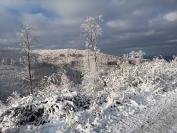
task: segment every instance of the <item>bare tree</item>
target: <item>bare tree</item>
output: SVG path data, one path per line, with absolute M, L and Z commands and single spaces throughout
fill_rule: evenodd
M 28 76 L 29 82 L 30 93 L 33 94 L 33 89 L 32 84 L 33 86 L 32 77 L 31 65 L 32 51 L 33 40 L 34 41 L 31 31 L 32 33 L 32 29 L 31 27 L 27 25 L 23 25 L 22 29 L 20 33 L 21 44 L 25 53 L 26 53 L 27 59 Z
M 102 29 L 100 25 L 100 24 L 103 20 L 102 21 L 102 16 L 96 16 L 98 17 L 93 18 L 95 17 L 87 17 L 81 26 L 81 29 L 82 27 L 84 34 L 85 32 L 84 36 L 85 34 L 86 39 L 85 43 L 88 49 L 88 67 L 90 67 L 90 62 L 89 58 L 90 54 L 90 50 L 92 50 L 94 53 L 94 59 L 96 64 L 97 58 L 97 50 L 98 52 L 97 45 L 99 37 L 103 36 L 102 35 Z

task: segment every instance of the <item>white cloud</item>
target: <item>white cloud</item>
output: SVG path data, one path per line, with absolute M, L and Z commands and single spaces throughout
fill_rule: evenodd
M 12 37 L 10 38 L 0 38 L 0 44 L 4 44 L 15 43 L 17 42 L 17 39 Z
M 77 13 L 80 8 L 81 4 L 79 1 L 79 3 L 71 0 L 67 1 L 69 0 L 62 0 L 64 1 L 58 0 L 59 1 L 53 0 L 49 0 L 51 1 L 46 1 L 41 4 L 41 6 L 47 9 L 51 10 L 59 15 L 63 17 L 70 16 L 71 16 Z
M 62 17 L 73 18 L 79 17 L 79 18 L 84 16 L 84 17 L 88 15 L 88 16 L 93 15 L 99 15 L 98 13 L 106 12 L 105 11 L 105 5 L 104 7 L 105 1 L 107 0 L 96 0 L 98 1 L 92 0 L 48 0 L 41 3 L 39 4 L 44 8 L 50 10 L 54 12 L 60 16 Z M 106 2 L 106 3 L 110 3 L 108 2 Z
M 129 39 L 138 38 L 152 36 L 156 34 L 161 34 L 153 30 L 147 30 L 149 31 L 145 31 L 133 32 L 128 32 L 113 36 L 114 39 L 118 39 L 125 40 Z
M 177 43 L 177 39 L 172 39 L 174 40 L 169 40 L 166 42 L 173 43 Z
M 5 43 L 9 42 L 8 39 L 4 38 L 0 38 L 0 43 Z
M 113 21 L 108 21 L 107 24 L 107 26 L 111 28 L 115 28 L 126 29 L 130 27 L 130 23 L 126 21 L 122 20 L 111 20 Z
M 35 14 L 24 14 L 22 18 L 22 23 L 32 25 L 34 27 L 39 27 L 40 25 L 40 27 L 44 26 L 47 22 L 48 20 L 43 14 L 39 13 Z
M 155 34 L 155 31 L 153 30 L 148 30 L 150 31 L 145 31 L 142 35 L 144 34 L 146 36 L 150 36 Z
M 74 26 L 78 25 L 79 27 L 79 24 L 83 21 L 80 19 L 76 19 L 78 18 L 73 19 L 69 18 L 65 18 L 61 19 L 57 19 L 53 24 L 58 25 L 62 26 L 60 25 L 65 26 Z
M 176 22 L 177 20 L 177 11 L 172 12 L 166 14 L 166 16 L 165 14 L 163 18 L 167 21 L 172 22 Z

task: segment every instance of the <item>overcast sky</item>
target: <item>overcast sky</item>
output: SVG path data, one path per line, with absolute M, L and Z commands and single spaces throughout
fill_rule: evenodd
M 103 35 L 99 43 L 98 47 L 104 52 L 117 55 L 138 49 L 141 49 L 149 55 L 177 55 L 177 0 L 0 0 L 0 47 L 16 47 L 18 44 L 17 34 L 20 30 L 22 23 L 31 25 L 34 29 L 34 34 L 38 40 L 35 48 L 48 48 L 52 49 L 57 48 L 84 48 L 84 44 L 82 34 L 80 27 L 81 24 L 87 16 L 92 16 L 103 15 L 104 21 L 102 25 L 103 29 Z

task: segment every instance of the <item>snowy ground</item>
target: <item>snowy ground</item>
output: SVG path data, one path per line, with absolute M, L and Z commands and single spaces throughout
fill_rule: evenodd
M 166 96 L 166 97 L 159 101 L 157 105 L 150 108 L 148 112 L 146 110 L 146 118 L 143 119 L 144 122 L 146 119 L 146 123 L 142 123 L 141 126 L 137 126 L 134 131 L 135 132 L 151 132 L 156 133 L 154 132 L 165 133 L 173 133 L 177 132 L 177 103 L 176 92 L 175 92 Z
M 94 64 L 92 57 L 91 60 L 91 66 L 88 72 L 86 55 L 83 55 L 84 51 L 77 51 L 75 56 L 71 51 L 69 53 L 73 56 L 67 60 L 68 51 L 61 53 L 58 51 L 47 50 L 45 51 L 37 51 L 41 55 L 40 60 L 45 62 L 53 60 L 49 63 L 56 65 L 56 66 L 61 65 L 63 60 L 69 64 L 73 61 L 79 61 L 79 63 L 72 66 L 66 65 L 68 68 L 63 71 L 53 73 L 47 77 L 45 76 L 42 88 L 36 92 L 34 96 L 31 95 L 22 97 L 15 93 L 14 95 L 8 98 L 9 105 L 1 104 L 0 113 L 0 129 L 4 132 L 30 132 L 28 133 L 37 132 L 48 133 L 59 132 L 74 132 L 78 133 L 82 132 L 86 133 L 99 132 L 132 133 L 130 132 L 139 133 L 147 132 L 152 133 L 164 133 L 168 132 L 173 133 L 177 132 L 177 83 L 177 59 L 168 62 L 163 59 L 156 58 L 150 61 L 139 59 L 130 59 L 123 57 L 122 58 L 107 56 L 100 53 L 98 64 Z M 81 82 L 77 82 L 73 79 L 79 79 L 80 71 L 82 75 Z M 109 65 L 105 63 L 109 61 L 114 64 L 114 65 Z M 80 54 L 78 58 L 77 54 Z

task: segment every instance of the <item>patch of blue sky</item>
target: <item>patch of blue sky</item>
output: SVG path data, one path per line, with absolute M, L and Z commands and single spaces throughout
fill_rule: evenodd
M 43 8 L 37 5 L 24 5 L 26 6 L 11 7 L 7 7 L 6 10 L 7 10 L 9 14 L 16 16 L 20 16 L 26 13 L 35 14 L 39 14 L 39 13 L 50 19 L 54 19 L 60 17 L 55 13 L 53 12 Z

